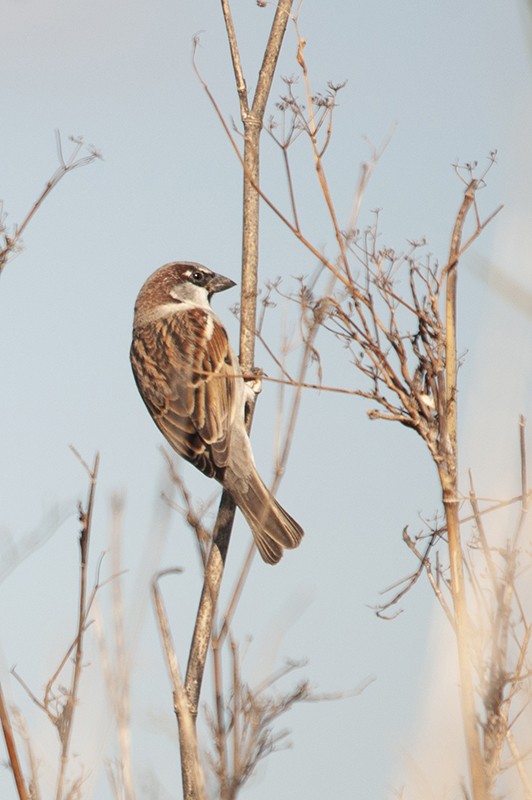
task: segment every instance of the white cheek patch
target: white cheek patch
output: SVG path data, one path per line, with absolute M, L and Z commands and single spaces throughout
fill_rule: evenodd
M 205 288 L 188 283 L 183 283 L 178 285 L 170 291 L 170 296 L 181 302 L 183 305 L 190 306 L 197 306 L 209 308 L 208 296 Z

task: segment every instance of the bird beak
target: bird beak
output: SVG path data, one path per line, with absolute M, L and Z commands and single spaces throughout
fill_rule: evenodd
M 210 295 L 217 292 L 223 291 L 235 286 L 237 284 L 232 280 L 219 274 L 214 274 L 211 278 L 208 283 L 206 287 Z

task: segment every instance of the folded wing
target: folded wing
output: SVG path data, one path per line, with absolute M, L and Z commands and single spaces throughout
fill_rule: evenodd
M 134 338 L 131 350 L 131 362 L 138 389 L 156 424 L 175 450 L 209 477 L 222 478 L 229 454 L 231 424 L 234 413 L 235 383 L 236 367 L 225 330 L 208 309 L 194 308 L 153 322 L 141 329 Z

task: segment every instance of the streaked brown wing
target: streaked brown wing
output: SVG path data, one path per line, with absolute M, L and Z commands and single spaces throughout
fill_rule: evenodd
M 209 477 L 221 478 L 221 472 L 227 463 L 234 392 L 234 372 L 233 359 L 226 332 L 213 315 L 201 308 L 195 308 L 143 327 L 134 337 L 131 349 L 131 360 L 136 381 L 141 395 L 159 429 L 174 449 Z

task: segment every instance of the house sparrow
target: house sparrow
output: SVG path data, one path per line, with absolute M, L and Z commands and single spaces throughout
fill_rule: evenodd
M 271 564 L 278 563 L 285 549 L 298 547 L 304 531 L 275 499 L 263 482 L 257 471 L 244 421 L 247 388 L 242 377 L 238 361 L 229 343 L 225 329 L 210 307 L 211 295 L 236 285 L 233 281 L 193 261 L 166 264 L 150 276 L 141 289 L 136 302 L 130 358 L 138 390 L 154 421 L 174 450 L 208 476 L 216 479 L 232 497 L 250 527 L 257 547 L 264 561 Z

